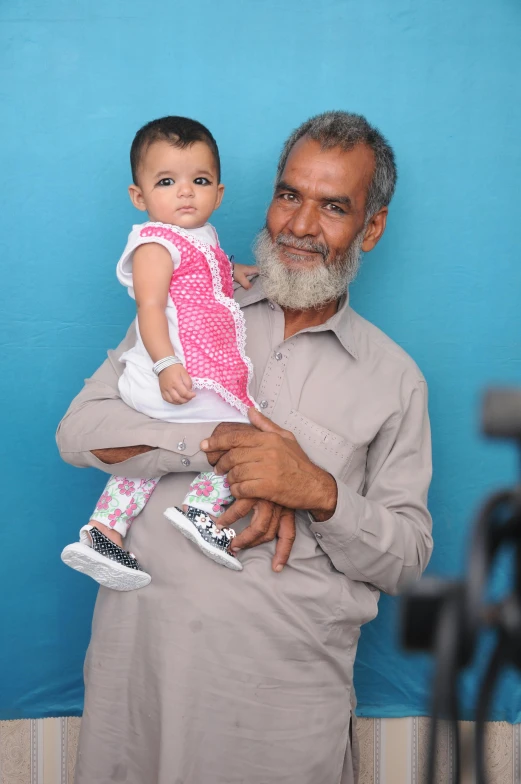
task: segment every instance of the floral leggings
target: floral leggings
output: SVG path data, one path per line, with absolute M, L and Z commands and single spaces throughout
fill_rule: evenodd
M 128 532 L 131 524 L 135 518 L 142 510 L 151 496 L 160 478 L 146 479 L 111 476 L 100 498 L 90 519 L 117 530 L 124 538 Z M 198 475 L 192 483 L 184 500 L 183 504 L 200 509 L 210 514 L 217 518 L 234 499 L 230 492 L 226 476 L 219 476 L 211 472 L 203 472 Z

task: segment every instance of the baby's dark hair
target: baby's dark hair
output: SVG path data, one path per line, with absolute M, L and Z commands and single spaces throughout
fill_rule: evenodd
M 153 142 L 163 140 L 168 141 L 172 146 L 183 149 L 197 142 L 203 142 L 208 146 L 214 158 L 219 183 L 221 175 L 220 158 L 218 149 L 215 139 L 207 128 L 197 121 L 188 118 L 177 116 L 169 116 L 148 122 L 137 133 L 132 143 L 130 153 L 130 159 L 133 181 L 137 185 L 137 175 L 142 156 Z

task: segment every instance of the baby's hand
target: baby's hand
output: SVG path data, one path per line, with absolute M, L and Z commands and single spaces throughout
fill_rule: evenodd
M 240 284 L 243 288 L 248 289 L 253 285 L 249 282 L 249 278 L 259 274 L 256 265 L 247 265 L 235 263 L 233 265 L 233 279 Z
M 192 390 L 192 380 L 183 365 L 179 364 L 174 364 L 161 371 L 158 378 L 162 396 L 165 401 L 176 405 L 180 405 L 189 402 L 196 395 Z

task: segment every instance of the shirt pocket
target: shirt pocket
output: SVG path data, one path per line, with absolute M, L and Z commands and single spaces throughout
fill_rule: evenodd
M 343 480 L 347 474 L 354 455 L 358 447 L 341 436 L 309 419 L 296 410 L 292 410 L 282 426 L 294 434 L 299 444 L 314 463 L 338 479 Z

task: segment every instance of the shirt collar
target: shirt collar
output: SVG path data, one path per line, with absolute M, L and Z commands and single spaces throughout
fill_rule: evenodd
M 349 295 L 348 292 L 341 298 L 337 312 L 324 323 L 317 326 L 311 327 L 304 331 L 315 332 L 330 331 L 334 333 L 343 347 L 353 358 L 358 359 L 358 353 L 355 346 L 355 333 L 353 327 L 353 312 L 349 304 Z M 253 281 L 252 289 L 237 292 L 237 298 L 241 308 L 243 308 L 267 299 L 260 277 L 256 277 Z M 275 309 L 279 309 L 279 305 L 275 305 Z

